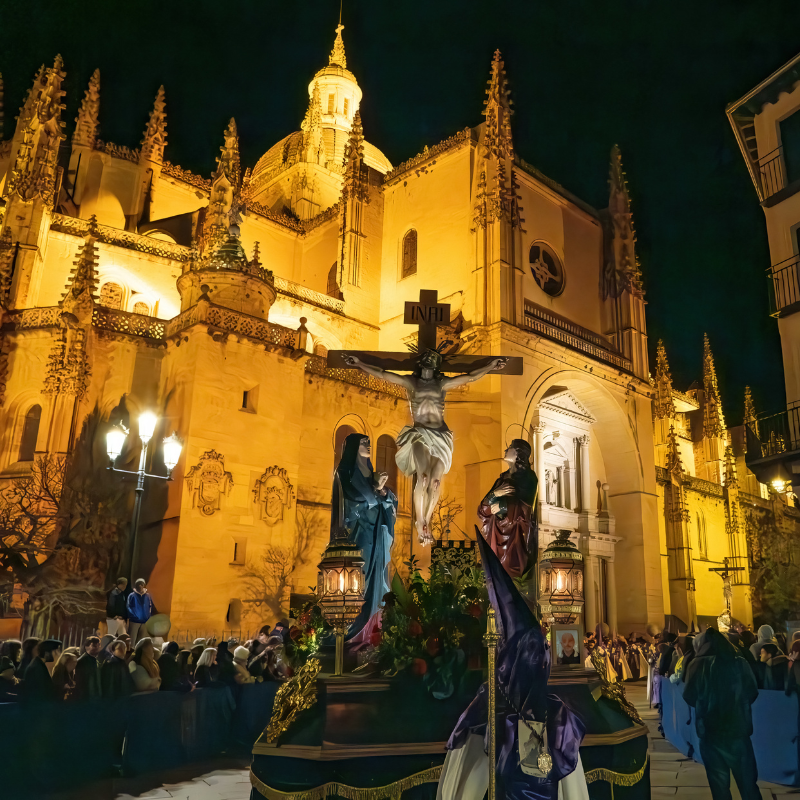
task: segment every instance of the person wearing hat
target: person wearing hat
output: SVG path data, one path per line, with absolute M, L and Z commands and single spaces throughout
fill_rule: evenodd
M 253 683 L 257 680 L 248 672 L 247 663 L 250 656 L 249 650 L 243 646 L 238 646 L 234 651 L 233 658 L 233 662 L 235 670 L 234 679 L 236 683 L 240 685 Z
M 127 608 L 132 644 L 135 646 L 139 640 L 141 634 L 145 636 L 145 632 L 141 629 L 156 612 L 155 606 L 150 595 L 147 591 L 146 581 L 141 578 L 136 580 L 133 591 L 128 597 Z
M 8 656 L 3 656 L 0 660 L 0 703 L 6 703 L 15 702 L 19 699 L 20 683 L 15 676 L 15 667 L 12 659 Z
M 22 699 L 27 702 L 57 701 L 57 692 L 52 680 L 50 671 L 47 666 L 48 662 L 54 666 L 61 654 L 62 648 L 62 641 L 55 639 L 47 639 L 39 644 L 36 656 L 32 659 L 25 672 Z
M 101 695 L 100 672 L 98 661 L 101 645 L 101 640 L 96 636 L 89 636 L 84 643 L 83 654 L 78 658 L 74 673 L 75 687 L 75 699 L 80 701 L 91 700 L 97 700 Z

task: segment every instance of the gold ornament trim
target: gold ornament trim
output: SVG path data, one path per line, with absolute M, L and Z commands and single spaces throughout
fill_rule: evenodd
M 601 681 L 601 691 L 603 696 L 618 703 L 621 709 L 634 723 L 644 726 L 644 722 L 634 707 L 627 698 L 623 683 L 616 680 L 616 676 L 612 674 L 612 668 L 608 659 L 604 659 L 599 647 L 595 647 L 590 654 L 590 660 Z
M 614 785 L 630 787 L 639 782 L 643 777 L 649 761 L 649 753 L 647 753 L 644 763 L 640 769 L 633 773 L 620 773 L 604 768 L 598 768 L 585 772 L 585 779 L 587 784 L 602 780 L 606 781 Z
M 320 660 L 312 658 L 298 669 L 293 677 L 279 688 L 275 697 L 272 715 L 264 736 L 268 743 L 274 743 L 291 725 L 302 711 L 310 709 L 317 702 L 316 680 L 321 668 Z
M 346 800 L 399 800 L 405 791 L 427 783 L 438 782 L 443 766 L 437 766 L 401 779 L 384 787 L 364 788 L 352 787 L 343 783 L 332 782 L 311 789 L 286 793 L 272 788 L 264 784 L 250 769 L 250 778 L 251 784 L 266 800 L 326 800 L 333 797 L 340 797 Z

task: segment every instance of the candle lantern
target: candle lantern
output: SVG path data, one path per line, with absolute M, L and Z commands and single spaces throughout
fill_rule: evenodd
M 559 530 L 555 538 L 544 551 L 540 564 L 540 605 L 543 617 L 551 617 L 557 624 L 573 624 L 583 611 L 584 598 L 583 589 L 584 567 L 583 556 L 570 539 L 571 530 Z
M 358 615 L 364 602 L 365 577 L 363 570 L 364 563 L 362 551 L 356 547 L 345 528 L 340 528 L 335 531 L 318 567 L 318 603 L 325 618 L 334 629 L 336 640 L 335 676 L 342 676 L 344 640 L 345 633 Z

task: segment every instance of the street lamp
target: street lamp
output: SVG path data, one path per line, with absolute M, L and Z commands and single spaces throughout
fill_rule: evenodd
M 168 471 L 168 475 L 155 475 L 146 472 L 146 465 L 148 445 L 153 436 L 157 422 L 157 416 L 151 412 L 143 412 L 138 419 L 139 437 L 142 443 L 138 470 L 134 471 L 117 469 L 114 465 L 122 450 L 129 432 L 122 426 L 111 428 L 106 436 L 107 452 L 112 464 L 107 468 L 115 472 L 137 476 L 137 481 L 133 514 L 131 522 L 130 539 L 130 587 L 135 580 L 135 564 L 137 539 L 145 477 L 167 480 L 171 480 L 171 474 L 179 459 L 183 444 L 175 432 L 163 441 L 163 458 Z

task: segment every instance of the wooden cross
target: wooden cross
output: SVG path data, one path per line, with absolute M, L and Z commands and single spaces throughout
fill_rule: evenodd
M 438 290 L 420 290 L 419 301 L 406 301 L 405 306 L 404 323 L 418 326 L 418 347 L 420 355 L 428 349 L 435 349 L 437 344 L 437 328 L 450 325 L 450 304 L 438 302 Z M 327 357 L 327 367 L 338 369 L 354 369 L 343 361 L 344 354 L 355 355 L 366 364 L 392 371 L 412 372 L 417 368 L 418 354 L 409 351 L 399 352 L 340 350 L 330 350 Z M 448 356 L 441 369 L 443 373 L 464 374 L 489 364 L 496 356 L 476 356 L 455 355 Z M 504 367 L 492 373 L 503 375 L 521 375 L 523 370 L 523 361 L 521 357 L 509 357 Z

